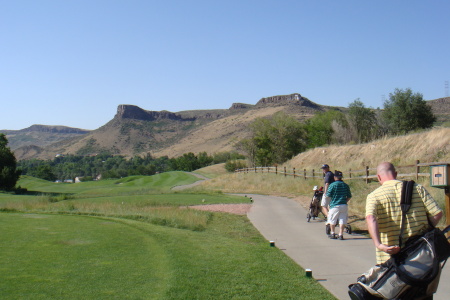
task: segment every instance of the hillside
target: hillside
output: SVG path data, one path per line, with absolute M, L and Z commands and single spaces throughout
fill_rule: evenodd
M 119 105 L 117 112 L 113 119 L 103 126 L 82 136 L 57 142 L 47 146 L 38 148 L 25 147 L 14 149 L 17 159 L 25 159 L 35 157 L 43 159 L 50 159 L 59 153 L 67 154 L 92 155 L 104 151 L 127 156 L 140 155 L 148 153 L 158 156 L 167 155 L 171 157 L 179 156 L 187 152 L 192 152 L 196 153 L 204 151 L 211 153 L 233 150 L 234 144 L 248 134 L 247 128 L 249 124 L 257 118 L 269 116 L 279 111 L 284 111 L 300 120 L 313 116 L 315 112 L 327 109 L 303 97 L 299 94 L 278 96 L 262 98 L 255 105 L 240 103 L 235 103 L 228 109 L 185 111 L 176 113 L 165 111 L 148 111 L 133 105 Z
M 91 130 L 87 130 L 62 126 L 36 125 L 33 125 L 29 127 L 21 130 L 0 130 L 0 133 L 4 133 L 8 139 L 8 146 L 13 150 L 22 147 L 27 146 L 23 151 L 34 149 L 34 151 L 40 151 L 41 148 L 56 142 L 88 134 Z
M 445 97 L 447 98 L 441 98 L 433 100 L 428 101 L 428 103 L 432 108 L 433 113 L 436 115 L 438 124 L 442 124 L 448 122 L 450 122 L 450 97 Z
M 329 164 L 332 169 L 338 169 L 347 170 L 350 168 L 354 170 L 360 170 L 368 166 L 372 168 L 377 166 L 380 162 L 389 161 L 397 165 L 411 165 L 417 160 L 424 162 L 437 162 L 450 161 L 450 128 L 435 128 L 423 132 L 376 140 L 366 144 L 338 146 L 319 147 L 305 152 L 298 155 L 285 164 L 290 168 L 294 167 L 304 169 L 319 169 L 321 165 L 325 163 Z
M 9 145 L 19 160 L 32 158 L 51 159 L 57 154 L 94 155 L 103 151 L 125 156 L 144 155 L 148 153 L 157 156 L 163 156 L 176 157 L 188 152 L 198 153 L 204 151 L 211 153 L 233 150 L 234 144 L 248 135 L 248 125 L 258 117 L 268 117 L 277 112 L 282 111 L 302 121 L 311 117 L 317 112 L 332 109 L 347 110 L 342 107 L 335 107 L 323 106 L 315 103 L 297 93 L 287 95 L 282 95 L 262 98 L 255 104 L 233 103 L 229 109 L 195 110 L 177 112 L 161 111 L 149 111 L 133 105 L 119 105 L 115 116 L 107 123 L 96 130 L 90 131 L 60 126 L 54 126 L 34 125 L 29 128 L 18 131 L 12 131 L 4 130 L 0 132 L 6 133 L 10 143 Z M 450 97 L 427 101 L 438 119 L 438 124 L 450 123 Z

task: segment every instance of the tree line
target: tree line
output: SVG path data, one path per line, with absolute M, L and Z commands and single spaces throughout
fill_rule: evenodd
M 241 141 L 237 145 L 237 149 L 246 154 L 251 166 L 268 166 L 285 162 L 300 153 L 308 149 L 333 144 L 355 144 L 364 143 L 384 136 L 402 134 L 421 129 L 431 128 L 436 121 L 436 118 L 420 93 L 415 93 L 410 89 L 396 89 L 384 103 L 384 109 L 367 108 L 359 98 L 350 103 L 346 113 L 336 109 L 320 112 L 303 123 L 291 116 L 281 112 L 274 115 L 270 118 L 258 118 L 250 126 L 251 133 L 250 137 Z
M 152 175 L 163 172 L 172 171 L 191 171 L 214 164 L 226 162 L 228 160 L 242 158 L 243 156 L 235 152 L 225 152 L 208 155 L 205 151 L 196 155 L 193 153 L 187 153 L 175 158 L 169 158 L 166 156 L 155 158 L 148 154 L 144 156 L 135 156 L 128 159 L 124 156 L 102 153 L 95 156 L 66 155 L 56 157 L 52 160 L 43 160 L 35 159 L 18 161 L 18 168 L 22 171 L 22 175 L 27 175 L 51 181 L 59 180 L 72 179 L 76 177 L 80 177 L 85 180 L 119 178 L 134 175 Z

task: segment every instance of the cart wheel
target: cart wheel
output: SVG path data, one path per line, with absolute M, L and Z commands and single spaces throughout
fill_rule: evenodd
M 352 229 L 351 225 L 347 225 L 345 229 L 348 234 L 352 234 Z
M 328 236 L 331 232 L 331 229 L 330 224 L 326 224 L 326 233 Z
M 307 216 L 307 222 L 310 222 L 311 216 L 311 215 L 308 211 Z

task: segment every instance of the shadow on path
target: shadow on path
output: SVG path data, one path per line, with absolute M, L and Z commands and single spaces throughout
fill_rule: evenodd
M 299 203 L 291 199 L 281 197 L 257 195 L 246 195 L 254 199 L 252 207 L 247 216 L 254 225 L 268 241 L 274 241 L 276 246 L 301 266 L 306 269 L 311 269 L 313 277 L 339 299 L 349 299 L 348 292 L 348 285 L 355 282 L 357 277 L 375 265 L 375 249 L 371 240 L 368 236 L 355 233 L 351 235 L 344 234 L 344 240 L 330 240 L 325 233 L 325 223 L 320 220 L 307 222 L 306 217 L 307 212 Z M 434 300 L 440 300 L 449 299 L 450 291 L 450 266 L 443 270 L 438 293 L 434 295 Z

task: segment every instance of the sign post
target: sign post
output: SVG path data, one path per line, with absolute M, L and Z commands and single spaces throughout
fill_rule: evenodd
M 445 190 L 445 202 L 446 210 L 445 208 L 446 214 L 446 224 L 447 226 L 450 225 L 450 187 L 446 187 Z
M 443 188 L 445 193 L 445 201 L 446 223 L 448 225 L 450 225 L 450 164 L 445 164 L 441 165 L 430 166 L 430 186 L 438 188 Z

